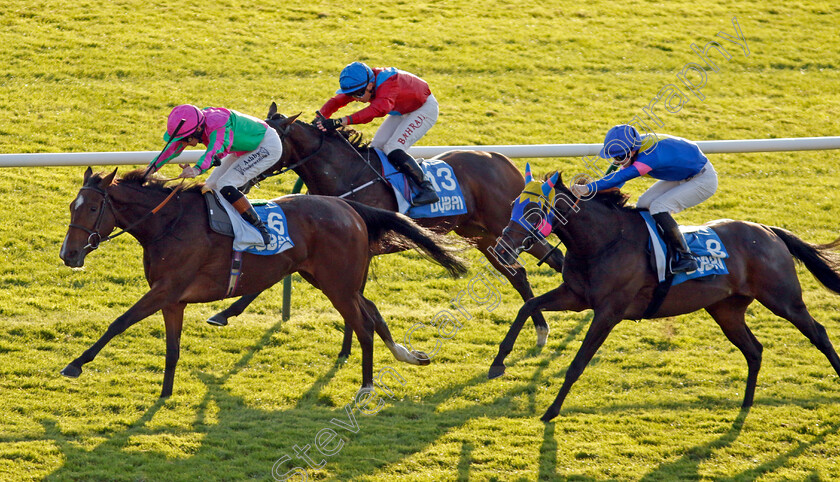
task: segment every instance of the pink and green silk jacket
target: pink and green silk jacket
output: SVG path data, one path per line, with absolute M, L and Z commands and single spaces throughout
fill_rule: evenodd
M 208 147 L 195 166 L 202 174 L 213 166 L 214 160 L 220 159 L 231 153 L 238 155 L 255 150 L 260 144 L 269 126 L 262 121 L 242 113 L 224 108 L 209 107 L 201 110 L 205 114 L 204 128 L 200 142 Z M 180 140 L 171 143 L 166 149 L 151 162 L 155 172 L 164 165 L 181 154 L 188 144 Z

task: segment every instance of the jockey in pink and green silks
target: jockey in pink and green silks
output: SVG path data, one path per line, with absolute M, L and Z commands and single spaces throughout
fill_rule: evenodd
M 195 147 L 199 142 L 208 147 L 195 165 L 179 164 L 183 171 L 179 178 L 193 178 L 207 171 L 213 166 L 218 166 L 208 178 L 205 184 L 205 191 L 217 191 L 236 208 L 243 218 L 258 229 L 266 245 L 271 241 L 270 235 L 248 200 L 238 189 L 271 167 L 278 161 L 282 153 L 282 143 L 276 131 L 259 119 L 229 109 L 213 107 L 200 109 L 192 105 L 179 105 L 172 110 L 167 121 L 167 130 L 163 138 L 169 145 L 149 164 L 149 171 L 154 172 L 173 159 L 177 158 L 187 146 Z

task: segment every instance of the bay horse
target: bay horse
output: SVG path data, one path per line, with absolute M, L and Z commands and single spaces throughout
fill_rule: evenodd
M 375 171 L 381 171 L 381 162 L 373 149 L 360 145 L 361 138 L 351 130 L 341 130 L 331 134 L 325 134 L 313 125 L 297 120 L 300 114 L 288 118 L 278 113 L 276 103 L 271 103 L 266 122 L 277 131 L 283 143 L 283 154 L 276 164 L 265 172 L 263 178 L 273 174 L 293 170 L 307 186 L 309 193 L 318 195 L 341 196 L 369 205 L 393 211 L 397 211 L 397 203 L 391 189 Z M 452 231 L 472 242 L 499 272 L 504 275 L 523 299 L 527 301 L 534 296 L 525 270 L 521 265 L 505 266 L 491 253 L 493 245 L 510 218 L 510 203 L 522 190 L 525 183 L 522 175 L 510 159 L 500 154 L 481 151 L 451 151 L 436 157 L 450 165 L 460 183 L 468 211 L 463 215 L 420 219 L 414 221 L 440 235 Z M 558 272 L 562 270 L 563 254 L 545 244 L 537 244 L 526 251 L 530 254 L 542 260 Z M 207 321 L 213 324 L 225 325 L 229 317 L 239 315 L 260 293 L 242 298 Z M 535 312 L 532 317 L 537 334 L 537 346 L 544 346 L 550 329 L 541 313 Z M 350 353 L 351 333 L 345 329 L 345 337 L 339 357 L 346 357 Z M 385 245 L 382 253 L 398 252 L 401 248 Z
M 87 254 L 98 247 L 100 240 L 119 228 L 135 237 L 143 248 L 144 272 L 151 290 L 112 323 L 98 341 L 62 370 L 63 375 L 74 378 L 81 374 L 83 365 L 91 361 L 110 340 L 134 324 L 160 310 L 163 314 L 166 337 L 165 369 L 161 397 L 171 396 L 179 352 L 184 310 L 187 304 L 215 301 L 225 298 L 231 270 L 232 238 L 215 233 L 208 226 L 206 205 L 201 192 L 202 183 L 186 188 L 173 197 L 174 189 L 165 186 L 166 180 L 145 177 L 142 169 L 115 180 L 116 170 L 107 175 L 95 174 L 88 167 L 81 190 L 70 205 L 71 221 L 60 252 L 61 259 L 70 267 L 82 267 Z M 413 364 L 428 365 L 429 358 L 424 352 L 410 351 L 393 341 L 387 325 L 373 302 L 363 297 L 362 288 L 368 274 L 372 246 L 385 238 L 394 238 L 394 243 L 417 249 L 444 267 L 454 276 L 466 272 L 466 268 L 445 244 L 449 241 L 418 226 L 405 216 L 332 197 L 316 196 L 288 196 L 274 200 L 284 211 L 294 247 L 274 255 L 243 254 L 241 264 L 242 276 L 233 295 L 238 296 L 263 291 L 294 271 L 324 293 L 356 335 L 362 348 L 362 388 L 372 388 L 373 332 L 377 333 L 398 360 Z
M 539 181 L 531 182 L 517 201 L 529 204 L 523 212 L 543 214 L 510 220 L 501 243 L 494 248 L 499 256 L 508 262 L 514 262 L 517 251 L 541 235 L 539 229 L 546 221 L 567 248 L 562 283 L 559 287 L 525 302 L 503 341 L 489 371 L 489 379 L 501 376 L 505 371 L 504 359 L 511 351 L 525 319 L 535 312 L 593 309 L 594 315 L 582 344 L 566 372 L 564 381 L 556 398 L 540 419 L 547 422 L 557 416 L 570 389 L 614 327 L 621 321 L 642 319 L 658 281 L 645 250 L 650 235 L 638 210 L 625 206 L 628 196 L 618 191 L 598 194 L 589 200 L 577 200 L 556 174 L 541 187 Z M 746 325 L 744 313 L 755 299 L 776 315 L 789 321 L 825 355 L 833 368 L 840 376 L 840 360 L 823 326 L 810 315 L 803 301 L 801 288 L 794 264 L 794 259 L 802 263 L 830 291 L 840 294 L 840 259 L 836 250 L 840 244 L 840 238 L 828 244 L 816 245 L 804 242 L 785 229 L 744 221 L 724 220 L 705 224 L 720 237 L 730 256 L 726 261 L 729 274 L 690 280 L 672 287 L 659 308 L 649 318 L 669 317 L 705 309 L 718 324 L 729 341 L 737 347 L 746 359 L 748 371 L 743 407 L 752 406 L 763 347 Z M 534 192 L 551 192 L 550 196 L 528 196 Z

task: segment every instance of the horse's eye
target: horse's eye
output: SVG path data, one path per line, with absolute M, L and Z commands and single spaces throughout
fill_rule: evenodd
M 90 212 L 96 212 L 98 210 L 98 206 L 92 206 L 88 209 L 90 209 Z

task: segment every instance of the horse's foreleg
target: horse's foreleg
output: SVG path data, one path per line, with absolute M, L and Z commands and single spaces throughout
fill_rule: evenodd
M 564 401 L 572 385 L 580 376 L 592 358 L 614 327 L 620 320 L 620 315 L 613 313 L 607 316 L 600 315 L 596 310 L 594 318 L 586 334 L 581 346 L 567 370 L 563 384 L 556 398 L 541 418 L 542 422 L 548 422 L 557 416 Z
M 164 290 L 152 290 L 146 294 L 126 312 L 111 323 L 105 333 L 89 348 L 80 356 L 68 364 L 61 372 L 61 374 L 68 377 L 75 378 L 81 374 L 83 365 L 93 360 L 101 350 L 111 339 L 125 331 L 129 327 L 161 309 L 165 295 Z
M 254 294 L 242 296 L 230 306 L 224 310 L 210 317 L 207 321 L 208 324 L 219 326 L 224 326 L 228 324 L 228 319 L 231 317 L 241 316 L 242 312 L 263 292 L 259 292 Z
M 182 329 L 184 310 L 187 303 L 177 303 L 163 308 L 163 315 L 165 324 L 166 336 L 166 348 L 164 380 L 160 397 L 167 397 L 171 395 L 173 386 L 176 366 L 179 359 L 180 351 L 180 340 Z
M 527 274 L 525 270 L 522 266 L 503 266 L 492 251 L 492 240 L 487 240 L 483 238 L 477 242 L 477 246 L 495 268 L 506 277 L 514 288 L 526 302 L 534 298 L 534 294 L 527 278 Z M 531 313 L 537 335 L 537 340 L 536 345 L 540 347 L 545 345 L 550 329 L 543 315 L 538 311 Z
M 544 310 L 555 311 L 562 311 L 566 310 L 579 311 L 586 308 L 585 304 L 563 283 L 562 285 L 546 293 L 526 301 L 519 311 L 506 336 L 500 345 L 499 352 L 493 362 L 488 375 L 490 379 L 496 378 L 504 374 L 505 370 L 504 360 L 511 351 L 526 319 L 534 316 L 534 313 Z

